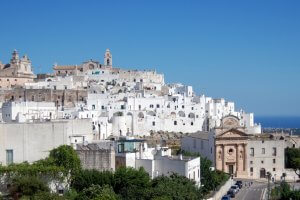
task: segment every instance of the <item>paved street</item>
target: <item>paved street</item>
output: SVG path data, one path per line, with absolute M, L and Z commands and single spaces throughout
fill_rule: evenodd
M 243 181 L 243 187 L 238 193 L 234 199 L 239 200 L 260 200 L 262 196 L 263 191 L 267 188 L 267 183 L 263 183 L 253 182 L 253 183 L 250 187 L 249 184 L 248 186 L 249 182 Z M 245 185 L 246 183 L 246 187 Z

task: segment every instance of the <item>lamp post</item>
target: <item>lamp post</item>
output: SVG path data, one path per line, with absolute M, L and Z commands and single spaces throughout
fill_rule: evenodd
M 274 174 L 274 182 L 276 188 L 276 174 Z
M 271 173 L 269 172 L 267 172 L 268 186 L 268 191 L 267 196 L 268 194 L 267 199 L 269 200 L 270 198 L 270 183 Z
M 296 177 L 294 176 L 294 180 L 293 191 L 295 191 L 295 190 L 296 179 L 295 181 Z

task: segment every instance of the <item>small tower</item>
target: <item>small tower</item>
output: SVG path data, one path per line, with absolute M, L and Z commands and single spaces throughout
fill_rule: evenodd
M 104 57 L 104 65 L 107 66 L 112 66 L 112 54 L 111 54 L 109 49 L 106 49 L 106 51 Z
M 17 64 L 19 61 L 19 55 L 17 50 L 14 50 L 12 54 L 11 63 L 12 64 Z

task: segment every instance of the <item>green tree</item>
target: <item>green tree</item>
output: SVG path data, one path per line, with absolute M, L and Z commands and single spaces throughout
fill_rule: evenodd
M 96 198 L 101 192 L 101 187 L 98 185 L 91 185 L 90 187 L 86 188 L 85 187 L 76 198 L 75 200 L 88 200 Z
M 105 185 L 101 187 L 98 185 L 92 185 L 89 187 L 84 189 L 75 199 L 76 200 L 117 200 L 118 198 L 118 197 L 114 192 L 111 186 Z
M 120 199 L 113 190 L 111 186 L 105 185 L 103 186 L 102 187 L 99 195 L 92 200 L 116 200 Z
M 295 158 L 300 158 L 300 148 L 289 148 L 289 147 L 285 149 L 285 164 L 286 168 L 292 168 L 292 160 Z
M 286 168 L 292 168 L 298 176 L 299 178 L 300 176 L 300 149 L 298 148 L 286 148 L 285 151 L 285 164 Z
M 49 190 L 48 186 L 37 177 L 35 176 L 21 176 L 17 177 L 12 180 L 12 184 L 9 190 L 12 197 L 17 198 L 21 196 L 33 196 L 38 193 L 43 192 L 49 192 Z
M 63 197 L 58 195 L 58 194 L 47 192 L 41 192 L 37 193 L 34 195 L 30 197 L 30 199 L 35 200 L 65 200 L 67 199 Z
M 291 162 L 291 166 L 295 172 L 298 176 L 299 178 L 300 176 L 300 157 L 296 157 L 298 158 L 293 158 Z
M 203 186 L 201 189 L 204 194 L 208 194 L 209 192 L 217 189 L 217 188 L 228 180 L 230 176 L 227 174 L 221 171 L 215 170 L 211 170 L 212 164 L 212 162 L 206 158 L 202 158 L 201 156 L 201 183 Z
M 63 145 L 50 151 L 50 155 L 49 156 L 50 162 L 53 162 L 55 166 L 62 167 L 67 170 L 73 175 L 81 169 L 80 159 L 79 158 L 75 150 L 70 146 L 66 145 Z
M 114 175 L 113 173 L 109 171 L 105 171 L 101 172 L 96 170 L 81 170 L 73 176 L 71 185 L 77 192 L 81 192 L 82 190 L 91 186 L 92 185 L 100 185 L 98 186 L 108 185 L 112 186 L 114 181 Z
M 114 175 L 114 182 L 113 186 L 114 190 L 117 194 L 121 195 L 123 199 L 147 199 L 149 195 L 150 185 L 150 178 L 147 172 L 142 168 L 138 169 L 121 167 L 121 168 L 117 169 Z
M 195 184 L 194 182 L 183 176 L 180 176 L 176 174 L 172 174 L 170 177 L 162 176 L 155 178 L 152 182 L 151 199 L 162 200 L 191 200 L 202 199 L 202 194 L 200 190 Z

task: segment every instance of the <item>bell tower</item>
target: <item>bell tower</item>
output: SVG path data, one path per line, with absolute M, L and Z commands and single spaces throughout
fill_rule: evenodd
M 17 64 L 19 61 L 19 55 L 17 50 L 14 50 L 12 54 L 12 57 L 10 63 L 13 64 Z
M 107 66 L 112 66 L 112 54 L 111 54 L 109 49 L 106 49 L 106 51 L 104 57 L 104 65 Z

